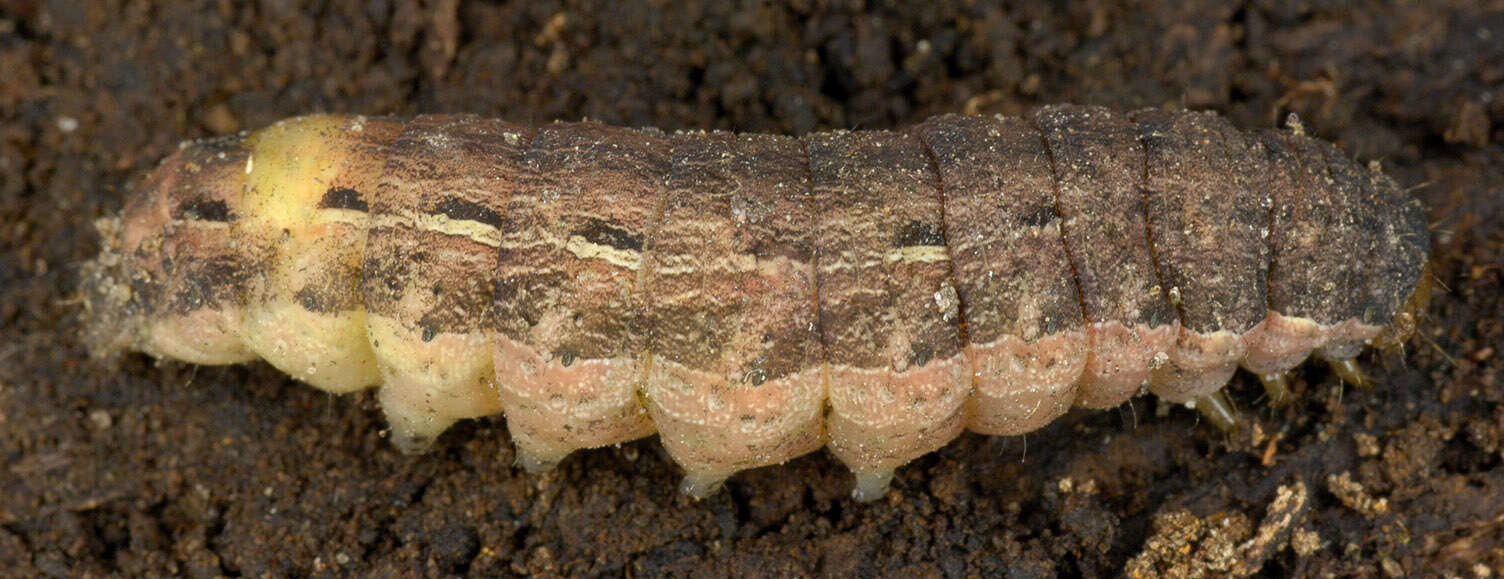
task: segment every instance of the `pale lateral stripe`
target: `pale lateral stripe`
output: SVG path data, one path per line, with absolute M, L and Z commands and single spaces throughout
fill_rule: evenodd
M 853 269 L 863 269 L 875 267 L 885 264 L 902 263 L 908 264 L 919 263 L 940 263 L 949 261 L 949 252 L 945 246 L 926 245 L 902 247 L 885 252 L 880 259 L 866 259 L 858 261 L 849 261 L 843 258 L 839 258 L 821 261 L 819 267 L 820 273 L 831 273 Z
M 767 257 L 759 258 L 755 255 L 738 253 L 727 256 L 712 257 L 710 262 L 703 265 L 694 264 L 690 258 L 682 256 L 681 264 L 674 266 L 661 266 L 653 270 L 654 275 L 670 276 L 692 274 L 736 274 L 752 272 L 768 276 L 778 276 L 790 271 L 796 271 L 809 266 L 807 262 L 795 260 L 785 257 Z
M 175 226 L 188 228 L 208 230 L 226 229 L 230 228 L 231 224 L 226 222 L 196 219 L 172 219 L 171 223 Z
M 889 251 L 885 256 L 885 261 L 891 263 L 895 262 L 910 263 L 937 263 L 949 261 L 949 254 L 946 246 L 925 245 L 923 246 L 909 246 Z
M 671 269 L 686 268 L 693 268 L 696 261 L 695 256 L 679 253 L 669 253 L 660 249 L 656 255 L 660 265 L 657 271 L 663 271 Z
M 530 239 L 525 239 L 517 234 L 513 234 L 507 239 L 501 242 L 500 247 L 512 251 L 519 251 L 543 247 L 544 248 L 558 248 L 560 245 L 557 238 L 551 235 L 546 234 Z
M 692 264 L 692 259 L 685 256 L 672 256 L 680 259 L 676 260 L 669 256 L 665 256 L 665 265 L 654 271 L 659 275 L 681 275 L 700 272 L 707 273 L 742 273 L 755 270 L 758 266 L 758 259 L 753 255 L 737 253 L 725 256 L 721 258 L 713 258 L 710 262 L 703 265 Z M 666 265 L 673 261 L 679 261 L 681 265 Z
M 374 215 L 371 223 L 373 227 L 383 227 L 406 226 L 426 231 L 468 238 L 475 242 L 495 248 L 499 248 L 501 244 L 501 233 L 497 228 L 486 224 L 468 220 L 457 220 L 441 214 L 413 214 L 405 212 L 401 213 L 386 213 Z
M 607 245 L 593 243 L 578 235 L 570 235 L 564 248 L 580 259 L 599 259 L 620 267 L 635 271 L 639 269 L 640 257 L 639 251 L 615 248 Z
M 368 214 L 362 211 L 338 208 L 323 208 L 315 212 L 314 219 L 317 222 L 331 222 L 340 223 L 357 227 L 363 227 L 367 226 L 369 218 Z

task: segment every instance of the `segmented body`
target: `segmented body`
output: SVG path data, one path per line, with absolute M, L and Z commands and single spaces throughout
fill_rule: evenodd
M 106 247 L 89 274 L 89 306 L 102 350 L 132 349 L 206 365 L 263 359 L 318 388 L 342 393 L 377 386 L 399 446 L 420 450 L 455 420 L 503 412 L 524 465 L 546 467 L 573 451 L 658 434 L 687 473 L 686 489 L 703 494 L 735 471 L 780 462 L 826 445 L 857 474 L 860 498 L 879 496 L 895 467 L 945 444 L 965 428 L 988 434 L 1026 433 L 1078 406 L 1114 407 L 1144 388 L 1174 402 L 1211 401 L 1239 364 L 1264 377 L 1278 375 L 1315 353 L 1349 360 L 1398 313 L 1417 286 L 1429 245 L 1422 209 L 1379 172 L 1356 165 L 1332 145 L 1293 131 L 1239 131 L 1215 115 L 1060 106 L 1021 117 L 941 116 L 904 131 L 827 132 L 800 137 L 630 130 L 586 122 L 528 126 L 466 116 L 423 116 L 410 121 L 342 116 L 299 117 L 245 136 L 190 143 L 152 173 L 118 220 L 105 221 Z

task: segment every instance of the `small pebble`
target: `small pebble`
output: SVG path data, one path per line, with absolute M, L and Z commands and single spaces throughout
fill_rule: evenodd
M 97 409 L 89 412 L 88 418 L 98 430 L 105 430 L 111 427 L 113 422 L 112 418 L 108 411 L 101 409 Z

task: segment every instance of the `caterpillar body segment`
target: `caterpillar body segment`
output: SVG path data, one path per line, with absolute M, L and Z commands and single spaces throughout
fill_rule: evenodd
M 1268 171 L 1266 158 L 1223 119 L 1212 115 L 1184 115 L 1146 109 L 1132 115 L 1145 154 L 1144 189 L 1146 222 L 1154 259 L 1179 324 L 1167 361 L 1152 372 L 1152 389 L 1158 396 L 1185 403 L 1227 382 L 1247 352 L 1246 338 L 1260 333 L 1269 308 L 1265 303 L 1270 252 L 1267 240 L 1273 201 L 1262 178 Z
M 243 294 L 244 313 L 239 335 L 251 351 L 296 378 L 329 392 L 352 392 L 382 383 L 368 334 L 367 311 L 370 301 L 360 294 L 361 263 L 370 226 L 368 213 L 359 209 L 359 192 L 376 190 L 389 156 L 383 154 L 402 126 L 393 121 L 329 116 L 315 116 L 287 120 L 252 134 L 247 139 L 244 193 L 237 203 L 244 211 L 230 226 L 247 274 Z
M 1062 238 L 1052 161 L 1046 143 L 1026 119 L 1012 117 L 996 118 L 951 115 L 931 119 L 914 130 L 931 153 L 945 199 L 945 234 L 959 301 L 963 306 L 967 341 L 964 352 L 972 367 L 972 392 L 967 401 L 967 428 L 977 432 L 1000 435 L 1022 434 L 1039 428 L 1065 413 L 1075 403 L 1090 349 L 1089 329 L 1085 324 L 1075 271 Z
M 886 488 L 894 468 L 948 443 L 966 424 L 965 404 L 972 391 L 972 361 L 966 356 L 959 296 L 954 284 L 949 249 L 944 240 L 943 198 L 927 152 L 919 138 L 902 133 L 871 131 L 829 133 L 806 136 L 802 143 L 809 157 L 813 213 L 819 217 L 813 244 L 817 261 L 819 327 L 826 347 L 829 409 L 827 430 L 832 452 L 855 472 L 858 498 L 874 498 Z
M 407 123 L 388 149 L 382 179 L 371 195 L 367 249 L 362 262 L 360 290 L 369 311 L 368 338 L 373 347 L 382 382 L 379 398 L 391 424 L 394 443 L 406 451 L 422 451 L 456 420 L 494 414 L 502 410 L 492 357 L 494 279 L 474 272 L 497 271 L 502 222 L 500 218 L 522 172 L 522 156 L 534 130 L 499 120 L 445 115 L 421 117 Z
M 348 116 L 302 116 L 247 135 L 189 143 L 151 172 L 119 218 L 101 221 L 105 249 L 86 271 L 90 340 L 102 354 L 126 349 L 208 365 L 263 359 L 301 380 L 334 393 L 377 387 L 398 447 L 416 452 L 456 420 L 504 412 L 523 466 L 544 469 L 574 451 L 657 434 L 686 472 L 685 491 L 702 496 L 739 470 L 780 463 L 825 445 L 856 474 L 858 499 L 881 497 L 895 468 L 947 443 L 964 428 L 993 435 L 1034 431 L 1074 406 L 1112 407 L 1141 391 L 1197 407 L 1220 424 L 1237 420 L 1219 391 L 1239 364 L 1261 377 L 1278 398 L 1284 373 L 1314 353 L 1341 365 L 1414 306 L 1429 245 L 1422 209 L 1387 178 L 1298 130 L 1239 131 L 1214 114 L 1058 106 L 1020 117 L 941 116 L 903 131 L 838 131 L 795 137 L 632 130 L 585 122 L 527 126 L 467 116 L 429 115 L 408 121 Z
M 498 332 L 492 338 L 493 358 L 509 428 L 523 465 L 533 471 L 553 465 L 575 449 L 596 447 L 644 437 L 656 431 L 639 394 L 650 368 L 646 247 L 664 212 L 671 148 L 666 135 L 589 123 L 553 124 L 529 143 L 519 184 L 505 206 L 493 304 Z
M 1062 234 L 1080 293 L 1090 346 L 1077 397 L 1079 405 L 1100 408 L 1117 406 L 1146 384 L 1152 371 L 1163 364 L 1178 332 L 1178 323 L 1149 251 L 1141 176 L 1134 173 L 1144 164 L 1144 155 L 1133 126 L 1107 110 L 1091 108 L 1042 109 L 1032 116 L 1031 123 L 1044 138 L 1051 155 Z M 1124 243 L 1128 238 L 1145 242 Z
M 133 196 L 126 204 L 119 218 L 102 220 L 99 225 L 106 244 L 99 258 L 87 264 L 85 276 L 91 322 L 86 327 L 91 346 L 97 354 L 136 349 L 160 358 L 172 358 L 198 364 L 234 364 L 258 358 L 241 337 L 247 278 L 243 249 L 230 230 L 241 214 L 248 152 L 239 136 L 194 142 L 165 159 L 160 170 L 151 172 L 140 186 L 151 194 Z
M 756 466 L 779 463 L 819 448 L 823 443 L 826 382 L 815 316 L 815 275 L 811 258 L 811 216 L 806 204 L 808 174 L 795 140 L 778 135 L 680 134 L 670 138 L 673 151 L 664 214 L 652 241 L 645 293 L 651 303 L 648 350 L 653 359 L 642 393 L 665 446 L 687 471 L 685 490 L 698 495 L 713 489 L 731 473 Z

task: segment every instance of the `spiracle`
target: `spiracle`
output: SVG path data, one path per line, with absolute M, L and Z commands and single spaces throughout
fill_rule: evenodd
M 1355 356 L 1374 339 L 1403 339 L 1422 300 L 1429 239 L 1422 207 L 1374 167 L 1365 167 L 1299 128 L 1240 131 L 1213 113 L 1143 110 L 1127 114 L 1069 105 L 1045 107 L 1023 117 L 945 115 L 901 131 L 833 131 L 797 137 L 713 132 L 668 133 L 583 122 L 531 126 L 469 116 L 427 115 L 408 120 L 328 115 L 293 118 L 248 134 L 187 143 L 148 175 L 119 217 L 100 221 L 104 250 L 85 270 L 89 340 L 101 355 L 131 350 L 197 364 L 233 364 L 259 359 L 330 393 L 376 388 L 398 448 L 420 452 L 456 420 L 503 413 L 523 467 L 547 469 L 573 451 L 658 435 L 686 474 L 684 490 L 701 497 L 739 470 L 779 463 L 826 446 L 855 473 L 858 500 L 884 494 L 894 469 L 969 430 L 1005 436 L 1036 430 L 1073 407 L 1113 408 L 1141 391 L 1196 408 L 1225 428 L 1238 420 L 1220 391 L 1239 365 L 1261 378 L 1275 400 L 1287 397 L 1284 374 L 1314 353 L 1356 380 Z

